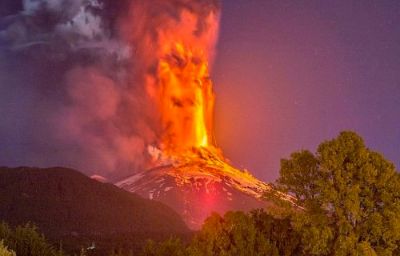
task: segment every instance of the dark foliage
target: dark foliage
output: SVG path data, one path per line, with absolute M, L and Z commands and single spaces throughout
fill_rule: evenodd
M 6 223 L 0 223 L 0 239 L 8 248 L 16 253 L 16 255 L 29 256 L 61 256 L 65 255 L 63 251 L 54 247 L 47 241 L 43 235 L 38 232 L 36 227 L 29 223 L 23 226 L 18 226 L 14 229 L 10 228 Z
M 295 229 L 301 234 L 303 255 L 333 255 L 337 256 L 358 255 L 398 255 L 398 246 L 400 242 L 400 177 L 393 164 L 385 159 L 382 155 L 367 148 L 362 138 L 353 132 L 342 132 L 337 138 L 320 144 L 315 154 L 305 150 L 293 153 L 289 159 L 282 159 L 281 164 L 280 177 L 278 181 L 278 186 L 281 190 L 294 196 L 297 204 L 303 210 L 286 209 L 286 214 L 291 217 Z
M 237 212 L 228 212 L 223 217 L 215 213 L 206 220 L 201 230 L 190 243 L 186 244 L 177 239 L 170 239 L 158 244 L 152 241 L 148 242 L 142 253 L 143 256 L 161 256 L 172 255 L 193 256 L 191 255 L 218 256 L 228 255 L 247 256 L 270 255 L 272 256 L 289 255 L 295 255 L 299 252 L 300 240 L 300 236 L 291 227 L 289 219 L 278 219 L 268 214 L 263 210 L 255 210 L 249 213 Z

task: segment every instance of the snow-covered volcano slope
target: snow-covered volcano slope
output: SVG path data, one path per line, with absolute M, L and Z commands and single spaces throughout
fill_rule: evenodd
M 213 212 L 223 213 L 230 210 L 248 210 L 256 208 L 267 207 L 270 203 L 262 199 L 265 192 L 272 189 L 269 185 L 257 179 L 247 172 L 236 169 L 231 166 L 217 154 L 212 151 L 202 149 L 197 151 L 192 154 L 183 156 L 163 164 L 157 167 L 138 173 L 115 184 L 128 191 L 136 193 L 144 197 L 163 202 L 181 214 L 188 226 L 194 229 L 199 228 L 205 219 Z

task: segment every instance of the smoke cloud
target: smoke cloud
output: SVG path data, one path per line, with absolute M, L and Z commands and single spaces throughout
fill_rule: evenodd
M 155 103 L 154 93 L 157 89 L 156 67 L 163 52 L 163 46 L 172 40 L 179 40 L 205 49 L 211 60 L 218 29 L 218 18 L 219 2 L 212 0 L 157 0 L 151 1 L 105 0 L 5 0 L 4 7 L 0 13 L 0 117 L 0 165 L 32 165 L 41 166 L 62 165 L 77 168 L 89 174 L 98 173 L 111 179 L 117 179 L 149 166 L 148 146 L 157 146 L 162 132 Z

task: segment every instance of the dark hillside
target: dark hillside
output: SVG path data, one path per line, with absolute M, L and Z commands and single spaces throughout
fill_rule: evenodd
M 121 189 L 111 184 L 104 184 L 89 178 L 77 171 L 61 167 L 43 169 L 22 167 L 12 168 L 0 167 L 0 221 L 4 221 L 12 225 L 23 224 L 27 222 L 34 222 L 46 236 L 53 240 L 69 237 L 77 239 L 91 237 L 116 237 L 120 234 L 130 234 L 144 239 L 185 233 L 189 231 L 177 213 L 161 203 L 149 200 Z

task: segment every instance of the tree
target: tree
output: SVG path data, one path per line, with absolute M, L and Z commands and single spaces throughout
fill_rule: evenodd
M 0 242 L 0 256 L 16 256 L 15 252 L 11 250 L 8 249 L 7 246 L 4 245 L 4 241 L 2 239 Z
M 156 243 L 152 240 L 148 241 L 143 250 L 142 255 L 143 256 L 167 256 L 172 255 L 181 256 L 188 255 L 186 252 L 186 248 L 179 239 L 175 238 L 171 238 L 161 243 Z
M 259 209 L 248 213 L 238 211 L 234 212 L 228 212 L 222 217 L 214 212 L 205 222 L 201 230 L 195 237 L 188 249 L 189 255 L 207 255 L 212 256 L 216 255 L 225 256 L 235 255 L 256 256 L 262 255 L 275 256 L 295 255 L 298 250 L 299 236 L 291 227 L 290 220 L 286 219 L 278 219 L 268 214 L 263 209 Z
M 281 160 L 280 177 L 277 182 L 277 187 L 284 192 L 291 194 L 295 199 L 295 203 L 299 206 L 299 210 L 291 211 L 294 227 L 302 236 L 302 250 L 305 255 L 393 255 L 400 241 L 400 178 L 393 164 L 378 153 L 371 150 L 366 147 L 362 138 L 353 132 L 346 131 L 341 133 L 337 138 L 320 144 L 315 155 L 305 150 L 293 153 L 290 158 Z
M 273 255 L 274 253 L 281 256 L 299 255 L 300 251 L 299 252 L 300 237 L 298 233 L 294 230 L 291 224 L 291 220 L 288 218 L 278 218 L 275 216 L 268 214 L 265 210 L 261 209 L 257 209 L 250 212 L 250 216 L 252 220 L 257 231 L 257 237 L 261 244 L 267 245 L 268 247 L 274 249 L 267 250 L 267 255 Z
M 160 243 L 149 241 L 142 252 L 142 256 L 165 256 L 169 255 L 192 256 L 267 256 L 285 256 L 294 255 L 298 252 L 299 238 L 298 234 L 294 232 L 288 219 L 277 219 L 262 210 L 255 210 L 249 213 L 239 212 L 227 212 L 223 217 L 216 213 L 212 214 L 205 222 L 202 228 L 188 245 L 183 244 L 179 239 L 170 239 Z
M 47 241 L 43 235 L 38 232 L 36 227 L 29 223 L 24 226 L 18 226 L 14 229 L 10 228 L 6 223 L 0 223 L 0 240 L 3 240 L 5 245 L 12 250 L 15 251 L 16 255 L 43 256 L 60 256 L 64 255 L 63 250 L 57 250 Z
M 255 255 L 256 238 L 257 232 L 251 219 L 247 215 L 242 212 L 228 212 L 222 217 L 214 212 L 205 222 L 200 233 L 196 237 L 193 244 L 196 249 L 200 251 L 202 255 L 246 255 Z M 260 255 L 265 255 L 260 252 Z

